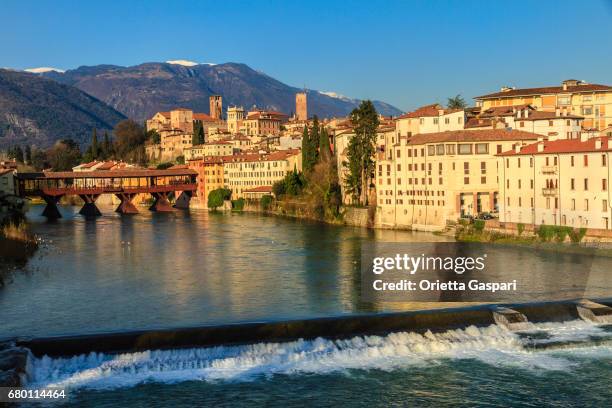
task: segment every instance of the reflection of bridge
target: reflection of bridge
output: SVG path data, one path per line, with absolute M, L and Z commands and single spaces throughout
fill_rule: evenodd
M 135 169 L 131 170 L 77 172 L 59 172 L 17 173 L 17 192 L 21 197 L 32 196 L 39 196 L 47 203 L 43 215 L 49 218 L 57 218 L 62 217 L 56 205 L 63 195 L 77 195 L 85 202 L 79 213 L 86 216 L 102 215 L 94 203 L 101 194 L 115 194 L 122 202 L 115 211 L 126 214 L 139 212 L 131 201 L 138 194 L 151 194 L 154 200 L 153 204 L 149 209 L 153 211 L 173 211 L 168 198 L 170 194 L 180 193 L 176 200 L 175 207 L 180 208 L 188 208 L 190 199 L 196 188 L 196 180 L 197 172 L 190 169 L 178 169 L 156 170 Z

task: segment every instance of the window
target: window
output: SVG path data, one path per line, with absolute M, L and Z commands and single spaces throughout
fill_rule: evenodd
M 472 154 L 472 144 L 458 144 L 458 153 L 462 155 Z
M 549 127 L 552 127 L 553 126 L 553 122 L 554 121 L 550 120 L 548 122 Z
M 398 149 L 396 152 L 396 158 L 400 158 L 401 156 L 401 151 Z
M 419 120 L 419 124 L 422 125 L 424 124 L 424 118 L 420 118 Z
M 584 201 L 584 209 L 585 211 L 589 211 L 589 201 L 590 200 L 586 199 Z
M 446 147 L 446 154 L 449 155 L 454 155 L 455 153 L 455 145 L 453 144 L 447 144 Z
M 465 175 L 469 175 L 469 162 L 464 162 L 464 173 Z
M 497 145 L 496 148 L 497 155 L 498 154 L 502 153 L 502 145 Z
M 463 119 L 462 117 L 458 117 L 457 119 L 458 119 L 457 123 L 460 124 L 462 123 Z
M 570 163 L 571 167 L 574 167 L 575 163 L 574 162 L 574 156 L 570 156 Z
M 486 162 L 481 162 L 481 172 L 482 174 L 486 174 Z
M 570 103 L 570 96 L 559 96 L 557 99 L 559 105 L 569 105 Z
M 450 118 L 445 118 L 445 124 L 450 124 Z
M 444 155 L 444 151 L 445 149 L 443 144 L 440 144 L 436 145 L 436 154 L 439 155 Z
M 576 209 L 576 201 L 577 200 L 573 199 L 571 201 L 571 210 L 575 211 Z
M 523 120 L 522 122 L 521 120 L 520 125 L 521 128 L 525 126 L 525 122 Z
M 588 191 L 588 178 L 585 178 L 584 181 L 584 190 L 587 191 Z
M 435 146 L 433 145 L 429 145 L 427 146 L 428 152 L 428 156 L 434 156 L 435 154 Z
M 584 102 L 591 102 L 592 100 L 592 95 L 583 95 L 582 100 Z
M 478 143 L 474 146 L 476 146 L 476 153 L 479 154 L 488 154 L 489 149 L 489 145 L 486 143 Z
M 464 184 L 467 185 L 469 184 L 469 177 L 464 177 Z
M 437 125 L 439 122 L 439 118 L 433 118 L 433 124 Z
M 602 179 L 602 191 L 607 191 L 607 179 Z
M 607 158 L 606 154 L 602 154 L 602 166 L 606 166 L 607 164 Z
M 575 190 L 575 180 L 573 177 L 570 181 L 570 188 L 571 190 Z
M 605 198 L 603 201 L 602 199 L 602 210 L 603 212 L 607 212 L 608 210 L 608 202 Z
M 583 158 L 583 163 L 584 167 L 587 167 L 588 165 L 588 155 L 584 155 Z
M 591 115 L 593 114 L 593 110 L 592 106 L 583 106 L 581 110 L 582 115 Z

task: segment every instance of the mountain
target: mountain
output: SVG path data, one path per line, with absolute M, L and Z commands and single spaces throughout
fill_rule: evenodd
M 53 71 L 42 72 L 43 76 L 54 79 L 65 84 L 74 86 L 106 103 L 130 118 L 141 121 L 150 117 L 156 112 L 169 110 L 177 107 L 188 108 L 201 112 L 209 112 L 209 96 L 215 94 L 222 95 L 224 108 L 231 105 L 243 106 L 248 109 L 254 106 L 261 108 L 291 113 L 295 111 L 295 93 L 302 89 L 287 85 L 261 72 L 254 70 L 246 65 L 237 63 L 211 64 L 201 64 L 184 60 L 176 60 L 164 63 L 152 62 L 129 67 L 109 65 L 85 66 L 63 72 Z M 334 117 L 346 115 L 359 104 L 360 100 L 347 98 L 333 93 L 310 90 L 308 94 L 308 103 L 309 115 L 316 114 L 321 117 Z M 397 115 L 402 112 L 391 105 L 378 101 L 373 102 L 380 113 L 387 115 Z
M 83 145 L 88 144 L 93 128 L 103 131 L 112 129 L 116 123 L 125 118 L 122 114 L 94 97 L 76 88 L 44 77 L 39 74 L 0 69 L 0 149 L 17 144 L 23 146 L 27 144 L 39 147 L 48 147 L 58 139 L 71 138 Z M 59 73 L 55 71 L 44 71 L 44 74 Z

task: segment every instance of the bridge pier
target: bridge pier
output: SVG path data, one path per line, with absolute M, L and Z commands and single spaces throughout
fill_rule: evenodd
M 45 209 L 43 210 L 42 215 L 50 219 L 54 219 L 63 218 L 57 207 L 57 202 L 61 199 L 62 195 L 41 195 L 41 198 L 45 201 L 46 205 Z
M 183 209 L 189 209 L 190 200 L 191 200 L 193 192 L 191 191 L 186 190 L 181 192 L 177 199 L 176 199 L 174 207 L 176 208 Z
M 99 196 L 99 194 L 83 194 L 79 197 L 85 202 L 79 213 L 84 216 L 89 217 L 94 217 L 102 215 L 98 208 L 96 207 L 95 202 Z
M 168 193 L 162 192 L 152 192 L 151 194 L 155 200 L 153 204 L 149 209 L 150 211 L 163 212 L 170 212 L 174 211 L 168 199 Z
M 121 202 L 115 211 L 122 214 L 135 214 L 140 213 L 136 207 L 132 202 L 132 201 L 136 194 L 130 193 L 121 193 L 116 195 L 121 201 Z

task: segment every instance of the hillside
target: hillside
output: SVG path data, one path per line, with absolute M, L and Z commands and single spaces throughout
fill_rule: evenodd
M 154 62 L 128 67 L 105 65 L 82 67 L 62 73 L 53 71 L 42 73 L 46 77 L 54 79 L 65 84 L 72 85 L 106 103 L 130 118 L 141 121 L 151 116 L 156 112 L 182 107 L 208 113 L 209 109 L 208 96 L 215 94 L 223 95 L 224 110 L 228 105 L 241 105 L 248 109 L 254 106 L 261 108 L 276 110 L 291 114 L 295 109 L 295 95 L 300 89 L 289 86 L 261 72 L 254 70 L 246 65 L 237 63 L 186 65 Z M 311 90 L 309 94 L 309 114 L 316 114 L 322 117 L 345 116 L 361 101 Z M 397 115 L 401 113 L 397 108 L 383 102 L 375 101 L 375 105 L 379 112 L 388 115 Z
M 82 144 L 88 144 L 93 127 L 99 130 L 111 130 L 116 123 L 125 118 L 122 114 L 94 97 L 74 87 L 60 83 L 36 74 L 0 69 L 0 150 L 16 144 L 23 146 L 27 144 L 43 147 L 48 147 L 58 139 L 71 138 Z

